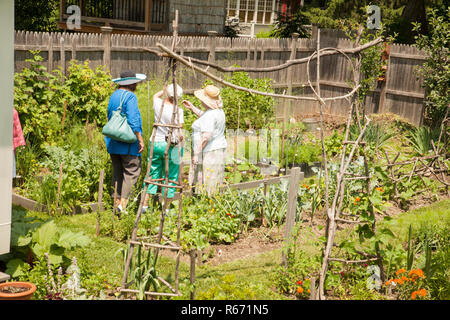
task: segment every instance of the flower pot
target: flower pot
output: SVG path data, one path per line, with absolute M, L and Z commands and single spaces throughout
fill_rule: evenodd
M 0 300 L 29 300 L 33 295 L 36 290 L 36 286 L 32 283 L 28 282 L 6 282 L 0 284 Z

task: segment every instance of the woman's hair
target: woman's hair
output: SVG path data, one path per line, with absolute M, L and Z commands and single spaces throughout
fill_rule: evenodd
M 135 84 L 127 85 L 119 85 L 119 89 L 125 89 L 129 90 L 133 92 L 135 91 L 137 87 L 137 83 L 133 83 Z

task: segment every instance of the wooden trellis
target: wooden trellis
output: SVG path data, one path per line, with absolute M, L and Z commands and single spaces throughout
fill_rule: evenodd
M 127 282 L 133 257 L 135 246 L 141 246 L 145 249 L 154 249 L 154 255 L 153 259 L 157 259 L 160 250 L 171 250 L 176 252 L 175 279 L 175 285 L 173 286 L 158 275 L 158 280 L 169 288 L 171 292 L 167 293 L 163 292 L 145 291 L 144 294 L 148 296 L 181 296 L 179 289 L 179 273 L 180 255 L 182 248 L 180 245 L 180 233 L 181 223 L 182 201 L 179 201 L 179 206 L 177 222 L 177 239 L 174 243 L 164 236 L 164 227 L 165 217 L 168 205 L 167 193 L 169 187 L 178 189 L 181 197 L 183 193 L 182 176 L 182 164 L 180 164 L 178 181 L 173 181 L 168 179 L 169 163 L 169 153 L 170 142 L 175 129 L 181 129 L 178 119 L 179 109 L 177 98 L 176 61 L 169 57 L 168 68 L 165 81 L 165 89 L 167 86 L 170 74 L 171 75 L 174 89 L 174 95 L 172 119 L 170 124 L 162 124 L 161 120 L 164 108 L 164 102 L 162 105 L 157 120 L 153 125 L 154 128 L 152 133 L 149 160 L 147 170 L 144 181 L 144 192 L 141 198 L 130 242 L 129 240 L 130 248 L 126 261 L 120 291 L 122 293 L 129 293 L 136 294 L 140 291 L 127 288 L 133 283 Z M 163 196 L 162 207 L 159 230 L 157 237 L 144 237 L 138 238 L 137 233 L 142 212 L 146 191 L 149 185 L 155 185 L 163 188 Z M 156 131 L 159 126 L 163 126 L 168 128 L 168 142 L 164 153 L 165 161 L 165 178 L 153 179 L 150 175 Z M 173 22 L 173 29 L 172 50 L 174 50 L 177 42 L 178 22 L 178 11 L 176 11 L 175 18 Z M 182 142 L 181 141 L 178 149 L 178 156 L 181 161 Z M 161 243 L 164 239 L 164 244 Z

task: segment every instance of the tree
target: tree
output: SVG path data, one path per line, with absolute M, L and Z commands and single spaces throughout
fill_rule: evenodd
M 416 46 L 427 53 L 427 58 L 421 67 L 419 67 L 418 72 L 424 79 L 424 85 L 427 91 L 424 120 L 425 118 L 425 124 L 435 127 L 439 127 L 450 105 L 450 54 L 449 50 L 450 38 L 450 7 L 447 7 L 447 15 L 439 15 L 438 9 L 432 9 L 429 14 L 428 18 L 429 22 L 429 34 L 426 35 L 420 34 L 416 37 Z M 419 32 L 423 25 L 419 23 L 414 23 L 414 30 Z
M 426 14 L 430 9 L 439 9 L 439 15 L 445 15 L 447 6 L 445 0 L 329 0 L 319 5 L 319 1 L 312 1 L 302 9 L 306 17 L 311 23 L 316 24 L 321 28 L 326 28 L 341 29 L 342 22 L 350 22 L 358 24 L 364 24 L 367 18 L 366 12 L 365 8 L 369 5 L 376 5 L 380 7 L 381 11 L 381 21 L 384 26 L 386 36 L 390 36 L 397 35 L 396 42 L 410 44 L 414 43 L 414 37 L 418 34 L 413 29 L 413 23 L 418 22 L 422 25 L 420 33 L 424 35 L 428 34 Z
M 53 31 L 59 31 L 57 24 L 59 13 L 59 0 L 15 0 L 15 30 L 36 31 L 44 31 L 48 32 Z
M 290 17 L 286 17 L 278 12 L 276 22 L 273 29 L 270 34 L 270 37 L 281 38 L 290 38 L 293 33 L 298 33 L 301 38 L 309 37 L 309 33 L 304 26 L 308 24 L 309 22 L 303 11 L 300 10 L 296 12 Z

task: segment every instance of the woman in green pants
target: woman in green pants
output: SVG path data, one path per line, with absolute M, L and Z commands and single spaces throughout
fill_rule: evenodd
M 168 143 L 170 144 L 168 152 L 169 158 L 168 179 L 172 181 L 178 181 L 179 173 L 179 166 L 182 159 L 179 159 L 179 150 L 183 137 L 181 128 L 173 129 L 172 137 L 171 141 L 168 141 L 169 131 L 169 127 L 162 126 L 158 126 L 156 130 L 150 173 L 150 177 L 153 179 L 165 178 L 165 152 Z M 155 117 L 155 123 L 157 122 L 162 108 L 163 110 L 159 124 L 171 124 L 174 110 L 174 90 L 173 83 L 167 87 L 167 97 L 163 100 L 164 91 L 162 90 L 156 93 L 153 97 L 153 105 Z M 148 207 L 148 201 L 149 195 L 157 195 L 158 186 L 153 184 L 149 184 L 144 201 L 143 210 L 146 211 Z M 182 126 L 184 122 L 183 109 L 179 106 L 178 113 L 175 119 L 175 124 Z M 167 198 L 173 198 L 176 190 L 177 189 L 168 187 L 167 194 Z M 177 84 L 176 91 L 178 99 L 182 96 L 183 92 L 181 87 Z M 181 158 L 183 155 L 183 148 L 181 148 Z M 149 150 L 151 150 L 151 140 L 150 142 Z M 149 163 L 150 152 L 147 160 Z M 173 182 L 168 185 L 175 185 Z M 164 187 L 161 192 L 165 192 Z

